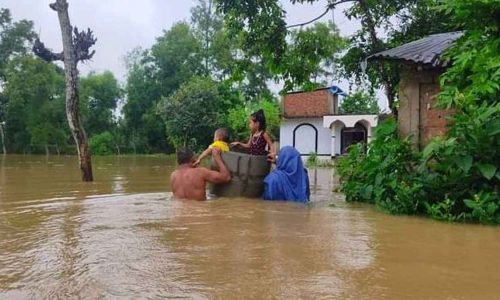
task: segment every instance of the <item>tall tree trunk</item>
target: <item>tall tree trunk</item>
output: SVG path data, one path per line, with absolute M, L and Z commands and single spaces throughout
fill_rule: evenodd
M 91 156 L 88 145 L 85 131 L 82 125 L 79 110 L 79 95 L 78 84 L 77 55 L 74 43 L 73 44 L 72 28 L 69 17 L 68 10 L 68 3 L 64 0 L 56 0 L 56 2 L 51 4 L 51 8 L 57 11 L 62 34 L 63 48 L 63 57 L 65 72 L 66 102 L 66 113 L 69 126 L 76 144 L 82 178 L 83 181 L 93 181 L 93 176 L 91 162 Z
M 90 51 L 90 47 L 94 45 L 97 39 L 94 38 L 93 33 L 90 29 L 81 32 L 76 28 L 72 29 L 68 13 L 68 4 L 66 0 L 57 0 L 48 6 L 52 9 L 57 12 L 61 30 L 63 45 L 63 51 L 60 53 L 55 53 L 49 49 L 37 38 L 33 46 L 33 51 L 36 55 L 49 62 L 58 60 L 64 62 L 66 95 L 66 113 L 69 126 L 76 144 L 80 167 L 83 181 L 93 181 L 90 151 L 87 142 L 87 137 L 81 122 L 79 111 L 78 73 L 77 66 L 78 62 L 91 59 L 96 51 Z
M 0 135 L 2 143 L 3 153 L 4 155 L 8 153 L 7 152 L 5 144 L 4 127 L 5 122 L 1 122 L 3 123 L 0 123 Z

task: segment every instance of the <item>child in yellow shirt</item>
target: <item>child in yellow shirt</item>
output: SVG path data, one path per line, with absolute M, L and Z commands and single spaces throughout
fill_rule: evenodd
M 210 155 L 213 148 L 217 148 L 221 150 L 222 153 L 227 152 L 229 151 L 228 138 L 228 131 L 224 128 L 220 128 L 215 131 L 214 136 L 214 141 L 198 158 L 195 162 L 194 165 L 196 166 L 200 164 L 203 159 Z

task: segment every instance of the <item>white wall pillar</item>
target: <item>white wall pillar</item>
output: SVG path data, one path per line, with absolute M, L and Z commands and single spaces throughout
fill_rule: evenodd
M 367 127 L 367 143 L 370 143 L 372 141 L 373 137 L 373 129 L 369 124 Z
M 335 157 L 336 153 L 336 140 L 337 138 L 335 134 L 335 128 L 333 127 L 331 131 L 332 135 L 331 140 L 331 156 L 332 158 Z

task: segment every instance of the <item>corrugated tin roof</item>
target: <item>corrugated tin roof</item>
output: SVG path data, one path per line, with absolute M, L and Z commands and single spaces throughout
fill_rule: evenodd
M 374 54 L 368 57 L 368 60 L 379 59 L 391 59 L 411 61 L 417 63 L 429 64 L 433 66 L 443 66 L 447 64 L 439 59 L 441 54 L 446 50 L 451 47 L 452 43 L 463 35 L 464 32 L 458 31 L 456 32 L 443 33 L 430 35 L 421 39 L 390 49 Z

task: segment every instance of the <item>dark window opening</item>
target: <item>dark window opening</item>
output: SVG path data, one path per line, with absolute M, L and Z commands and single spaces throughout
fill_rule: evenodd
M 367 138 L 367 132 L 366 128 L 362 125 L 358 123 L 354 126 L 356 127 L 346 128 L 342 129 L 341 134 L 341 152 L 342 154 L 346 153 L 349 147 L 353 145 L 361 142 L 365 144 L 366 146 Z

